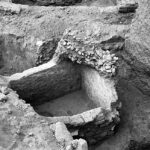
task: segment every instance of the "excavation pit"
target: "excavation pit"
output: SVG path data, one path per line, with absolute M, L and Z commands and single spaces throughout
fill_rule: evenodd
M 12 76 L 12 80 L 10 83 L 11 88 L 18 92 L 18 93 L 22 99 L 26 100 L 26 102 L 31 104 L 37 113 L 44 116 L 71 116 L 99 107 L 106 109 L 111 109 L 111 103 L 116 101 L 117 97 L 116 91 L 113 88 L 113 82 L 100 76 L 98 72 L 95 70 L 86 66 L 70 63 L 72 62 L 65 62 L 58 65 L 54 65 L 54 66 L 50 68 L 30 75 L 26 77 L 22 77 L 18 80 L 13 79 L 14 75 Z M 16 74 L 16 77 L 19 77 L 19 75 Z
M 31 105 L 34 109 L 36 113 L 43 117 L 47 120 L 49 120 L 50 124 L 54 124 L 57 122 L 62 122 L 66 124 L 69 130 L 73 135 L 75 137 L 87 139 L 88 143 L 93 144 L 100 141 L 114 133 L 114 126 L 119 123 L 119 118 L 118 113 L 115 108 L 112 107 L 112 104 L 117 103 L 117 94 L 115 88 L 114 81 L 104 77 L 99 74 L 96 70 L 91 68 L 84 65 L 80 65 L 69 61 L 65 61 L 58 64 L 56 64 L 52 61 L 37 67 L 27 70 L 22 73 L 15 74 L 10 77 L 9 86 L 19 94 L 20 98 L 24 100 Z

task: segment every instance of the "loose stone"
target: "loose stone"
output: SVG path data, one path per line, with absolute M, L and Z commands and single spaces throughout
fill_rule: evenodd
M 111 69 L 111 66 L 107 65 L 105 67 L 106 71 L 107 70 Z
M 113 57 L 113 58 L 116 62 L 118 59 L 118 57 Z

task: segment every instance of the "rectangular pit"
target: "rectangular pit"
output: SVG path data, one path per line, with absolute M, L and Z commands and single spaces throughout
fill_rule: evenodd
M 50 67 L 46 69 L 38 70 L 38 69 L 43 67 L 42 65 L 36 68 L 34 68 L 29 71 L 19 74 L 13 75 L 9 85 L 12 89 L 16 90 L 22 99 L 26 100 L 26 102 L 31 104 L 37 113 L 44 116 L 71 116 L 77 114 L 99 107 L 106 109 L 111 109 L 111 103 L 116 101 L 117 95 L 114 87 L 114 83 L 108 79 L 101 77 L 97 71 L 91 68 L 85 66 L 72 63 L 69 61 L 58 64 L 55 64 Z M 49 63 L 44 66 L 49 66 Z

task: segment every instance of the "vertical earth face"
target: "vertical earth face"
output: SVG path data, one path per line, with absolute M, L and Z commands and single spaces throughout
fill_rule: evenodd
M 136 0 L 130 1 L 126 0 L 110 1 L 112 0 L 83 1 L 69 0 L 63 1 L 39 0 L 17 1 L 13 0 L 7 1 L 0 0 L 0 7 L 0 78 L 0 148 L 3 149 L 40 149 L 85 150 L 89 149 L 94 150 L 142 150 L 149 149 L 150 142 L 149 131 L 149 76 L 149 20 L 148 16 L 149 12 L 149 0 Z

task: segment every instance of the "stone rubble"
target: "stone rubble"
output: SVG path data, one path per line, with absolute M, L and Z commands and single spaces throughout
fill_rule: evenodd
M 80 39 L 79 42 L 76 38 L 70 40 L 71 37 L 70 37 L 73 33 L 73 32 L 71 33 L 67 30 L 64 37 L 59 43 L 59 45 L 56 51 L 55 55 L 59 55 L 55 57 L 57 57 L 60 55 L 67 55 L 68 58 L 73 62 L 75 62 L 79 64 L 85 64 L 91 66 L 91 67 L 96 69 L 100 74 L 111 77 L 112 76 L 114 76 L 116 71 L 116 64 L 118 60 L 118 57 L 116 56 L 108 50 L 105 51 L 100 48 L 98 49 L 93 47 L 91 50 L 91 51 L 86 50 L 86 47 L 79 47 L 81 46 L 78 42 L 80 43 Z M 60 50 L 65 49 L 65 52 L 64 52 Z M 76 40 L 77 40 L 77 43 L 74 42 Z

